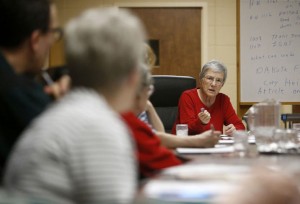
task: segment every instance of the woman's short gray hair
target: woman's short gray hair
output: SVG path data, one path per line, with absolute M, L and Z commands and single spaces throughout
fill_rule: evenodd
M 141 93 L 139 92 L 143 91 L 143 89 L 148 87 L 152 85 L 153 85 L 153 80 L 152 76 L 150 72 L 150 68 L 149 65 L 145 64 L 146 63 L 142 63 L 140 64 L 141 70 L 141 79 L 140 88 L 138 92 Z
M 97 9 L 90 9 L 84 12 L 83 14 L 69 22 L 66 27 L 66 57 L 73 83 L 74 86 L 81 86 L 98 89 L 117 89 L 121 86 L 123 81 L 135 70 L 141 68 L 138 66 L 144 59 L 144 52 L 145 32 L 141 21 L 127 10 L 114 8 L 99 8 Z
M 153 85 L 153 81 L 152 76 L 150 72 L 150 67 L 148 66 L 151 66 L 144 63 L 142 64 L 141 65 L 141 71 L 142 69 L 141 73 L 142 77 L 141 78 L 141 86 L 145 88 L 146 87 L 150 87 L 148 86 Z
M 206 76 L 207 71 L 210 70 L 217 72 L 220 72 L 224 74 L 223 83 L 225 83 L 227 76 L 227 69 L 225 65 L 219 61 L 217 60 L 212 60 L 208 62 L 203 66 L 203 68 L 201 70 L 200 74 L 199 72 L 199 78 L 202 79 Z

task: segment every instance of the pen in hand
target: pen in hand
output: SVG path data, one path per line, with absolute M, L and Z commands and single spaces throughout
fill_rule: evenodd
M 198 114 L 199 119 L 203 125 L 207 125 L 209 122 L 211 118 L 210 113 L 206 110 L 205 109 L 203 106 L 200 110 L 200 112 Z
M 54 82 L 50 76 L 47 71 L 43 70 L 41 74 L 42 78 L 43 78 L 47 85 L 52 85 Z
M 44 89 L 45 93 L 46 93 L 51 97 L 54 99 L 59 98 L 60 92 L 59 94 L 58 87 L 53 80 L 46 70 L 42 70 L 41 75 L 42 79 L 43 79 L 45 84 Z

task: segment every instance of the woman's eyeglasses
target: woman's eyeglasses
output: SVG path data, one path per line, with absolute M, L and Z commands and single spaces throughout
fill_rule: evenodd
M 154 85 L 150 85 L 148 88 L 148 97 L 149 97 L 153 94 L 154 90 Z
M 211 76 L 205 76 L 204 79 L 211 84 L 214 82 L 215 82 L 215 84 L 219 86 L 223 84 L 223 79 L 219 78 L 215 78 Z
M 54 40 L 55 41 L 60 41 L 58 40 L 62 39 L 63 35 L 63 29 L 59 27 L 55 28 L 53 28 L 49 29 L 49 32 L 53 34 Z

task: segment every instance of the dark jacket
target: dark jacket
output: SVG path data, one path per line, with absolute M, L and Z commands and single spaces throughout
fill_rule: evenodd
M 22 132 L 34 118 L 42 112 L 52 100 L 43 90 L 43 86 L 35 81 L 33 76 L 16 74 L 11 66 L 0 52 L 0 164 L 0 168 L 4 166 L 6 160 L 14 144 Z

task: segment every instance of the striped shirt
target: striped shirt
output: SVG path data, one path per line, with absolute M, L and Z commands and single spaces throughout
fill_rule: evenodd
M 51 202 L 60 204 L 83 203 L 89 204 L 100 203 L 130 203 L 135 195 L 136 189 L 136 169 L 135 158 L 128 130 L 119 115 L 112 110 L 103 98 L 93 91 L 83 89 L 72 92 L 59 102 L 51 107 L 35 120 L 22 136 L 18 142 L 9 161 L 5 176 L 5 187 L 12 192 L 23 193 L 27 195 L 45 199 Z
M 138 118 L 142 121 L 147 125 L 148 125 L 150 129 L 151 129 L 154 134 L 156 134 L 157 131 L 156 130 L 152 125 L 149 119 L 148 113 L 145 111 L 144 111 L 138 115 Z

